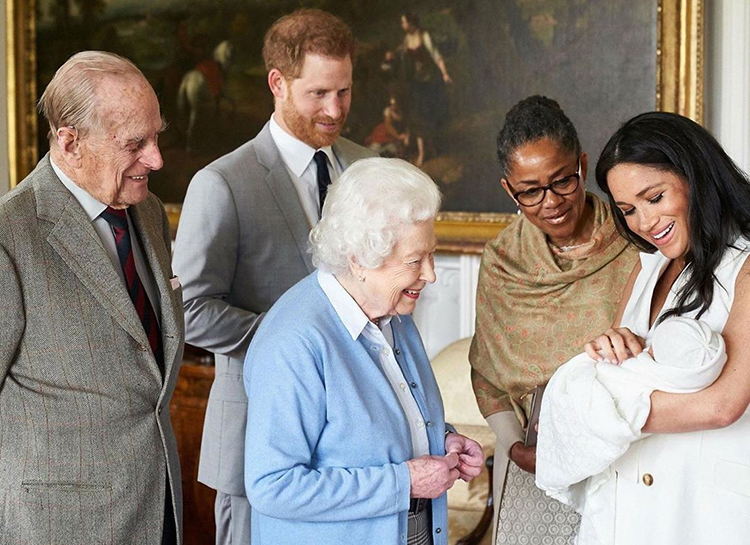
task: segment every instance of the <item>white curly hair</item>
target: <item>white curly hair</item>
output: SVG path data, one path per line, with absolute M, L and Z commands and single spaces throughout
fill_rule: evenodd
M 433 221 L 440 208 L 441 195 L 436 185 L 429 176 L 416 167 L 401 159 L 383 158 L 370 158 L 357 161 L 348 168 L 340 178 L 329 187 L 321 219 L 310 234 L 309 245 L 314 266 L 335 275 L 349 274 L 349 261 L 352 257 L 360 265 L 368 269 L 378 268 L 391 253 L 404 226 L 426 221 Z

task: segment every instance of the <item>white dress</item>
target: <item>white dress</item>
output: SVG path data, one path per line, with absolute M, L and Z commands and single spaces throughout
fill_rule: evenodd
M 747 411 L 737 422 L 723 429 L 696 432 L 653 435 L 635 443 L 612 467 L 616 475 L 609 490 L 615 505 L 614 536 L 615 545 L 668 545 L 672 544 L 689 545 L 745 545 L 750 543 L 750 411 Z M 622 325 L 649 341 L 653 330 L 649 325 L 651 301 L 656 282 L 670 261 L 660 254 L 641 254 L 642 268 L 623 316 Z M 735 245 L 747 251 L 728 249 L 716 271 L 717 282 L 711 307 L 700 317 L 716 332 L 722 333 L 733 302 L 736 278 L 750 250 L 750 242 L 741 240 Z M 668 309 L 674 305 L 676 293 L 685 278 L 680 275 L 670 292 L 663 308 Z M 695 318 L 695 312 L 686 315 Z

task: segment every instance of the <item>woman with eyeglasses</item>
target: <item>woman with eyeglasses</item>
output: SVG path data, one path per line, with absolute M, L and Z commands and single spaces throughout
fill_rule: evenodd
M 530 414 L 533 389 L 546 383 L 559 366 L 580 352 L 585 343 L 613 323 L 618 300 L 637 259 L 637 250 L 618 234 L 609 208 L 596 196 L 584 191 L 588 162 L 574 127 L 555 100 L 533 95 L 519 102 L 508 113 L 497 140 L 502 186 L 519 207 L 520 217 L 485 247 L 481 266 L 476 306 L 476 331 L 470 351 L 473 384 L 479 407 L 497 436 L 494 471 L 495 503 L 499 508 L 496 543 L 506 543 L 509 536 L 556 537 L 555 543 L 572 543 L 579 516 L 534 487 L 535 447 L 524 445 L 524 434 Z

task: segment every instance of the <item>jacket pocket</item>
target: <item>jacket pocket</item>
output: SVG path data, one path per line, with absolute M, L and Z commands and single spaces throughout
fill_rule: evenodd
M 82 492 L 111 491 L 111 486 L 99 483 L 84 483 L 64 481 L 53 481 L 49 482 L 36 480 L 29 480 L 21 482 L 21 488 L 28 493 L 34 491 Z
M 219 478 L 220 488 L 224 493 L 245 496 L 244 471 L 244 462 L 247 404 L 242 402 L 222 401 L 221 444 Z
M 750 498 L 750 466 L 735 462 L 720 460 L 714 465 L 714 484 L 720 488 Z
M 20 504 L 19 521 L 22 533 L 29 543 L 88 543 L 97 544 L 112 543 L 114 527 L 113 515 L 114 507 L 112 487 L 106 484 L 59 481 L 44 481 L 30 480 L 21 482 L 20 492 L 21 500 Z

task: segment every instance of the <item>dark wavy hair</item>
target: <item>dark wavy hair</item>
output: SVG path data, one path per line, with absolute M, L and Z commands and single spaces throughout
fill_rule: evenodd
M 725 251 L 740 236 L 750 237 L 750 184 L 746 175 L 732 160 L 713 136 L 705 129 L 690 119 L 676 114 L 663 112 L 649 112 L 637 116 L 628 121 L 609 139 L 600 156 L 596 168 L 596 179 L 599 186 L 607 195 L 620 233 L 644 251 L 653 252 L 655 247 L 629 229 L 622 213 L 616 206 L 608 185 L 607 174 L 617 165 L 625 163 L 642 165 L 675 174 L 688 183 L 688 225 L 690 240 L 686 258 L 687 281 L 679 292 L 675 306 L 663 314 L 659 320 L 697 310 L 699 318 L 713 302 L 715 273 Z
M 507 177 L 511 157 L 519 147 L 545 138 L 549 138 L 561 145 L 563 149 L 577 155 L 581 155 L 581 145 L 575 128 L 572 123 L 555 100 L 539 95 L 533 95 L 522 100 L 512 107 L 506 115 L 505 121 L 497 137 L 497 152 L 502 178 Z

